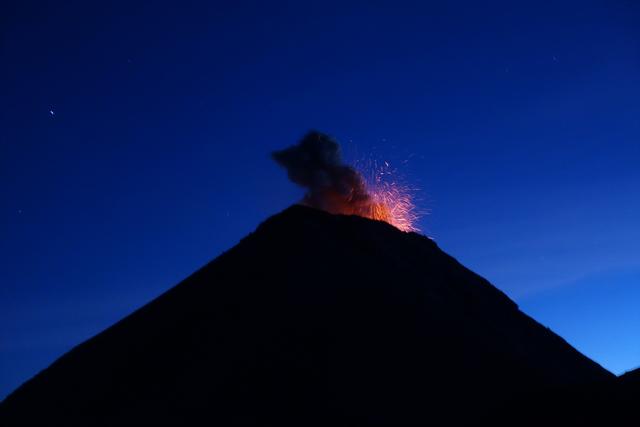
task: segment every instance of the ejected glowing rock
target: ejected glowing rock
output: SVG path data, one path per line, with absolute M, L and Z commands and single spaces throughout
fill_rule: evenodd
M 302 204 L 336 214 L 356 215 L 386 222 L 403 231 L 418 231 L 416 224 L 418 216 L 409 187 L 393 180 L 389 165 L 386 161 L 383 168 L 374 167 L 369 171 L 361 171 L 344 163 L 338 142 L 328 135 L 312 130 L 295 145 L 283 150 L 272 153 L 273 159 L 286 169 L 291 181 L 307 189 Z M 365 176 L 372 176 L 367 180 Z

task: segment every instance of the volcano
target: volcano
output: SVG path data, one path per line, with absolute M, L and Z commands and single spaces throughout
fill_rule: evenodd
M 0 425 L 26 424 L 69 425 L 173 424 L 358 425 L 454 424 L 514 420 L 516 425 L 558 406 L 554 396 L 575 396 L 574 390 L 588 390 L 617 381 L 613 375 L 574 349 L 557 335 L 525 314 L 504 293 L 439 249 L 435 242 L 421 235 L 401 231 L 388 224 L 355 216 L 335 215 L 297 204 L 268 219 L 239 243 L 170 290 L 96 336 L 79 345 L 9 395 L 0 406 Z

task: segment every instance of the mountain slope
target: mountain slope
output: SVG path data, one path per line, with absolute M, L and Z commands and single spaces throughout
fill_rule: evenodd
M 636 368 L 635 370 L 632 370 L 624 373 L 620 378 L 622 381 L 627 382 L 630 384 L 635 384 L 640 385 L 640 368 Z
M 128 422 L 157 424 L 187 422 L 284 424 L 406 424 L 471 421 L 479 417 L 492 417 L 519 397 L 543 390 L 555 390 L 612 380 L 612 375 L 522 312 L 506 295 L 441 251 L 433 241 L 413 233 L 403 233 L 387 224 L 352 216 L 333 215 L 301 206 L 294 206 L 267 220 L 238 244 L 169 291 L 100 334 L 73 349 L 8 397 L 0 406 L 0 424 L 39 422 L 58 424 L 117 425 Z

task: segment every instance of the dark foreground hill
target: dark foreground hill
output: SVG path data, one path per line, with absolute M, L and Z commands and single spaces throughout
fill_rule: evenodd
M 627 372 L 621 376 L 621 380 L 624 382 L 628 382 L 630 384 L 636 384 L 640 385 L 640 368 Z
M 0 406 L 0 425 L 23 423 L 102 425 L 183 423 L 220 425 L 241 424 L 282 425 L 453 424 L 485 420 L 520 425 L 550 417 L 564 405 L 558 398 L 573 401 L 568 417 L 575 419 L 587 417 L 587 412 L 573 413 L 582 402 L 579 391 L 612 387 L 614 376 L 575 350 L 560 337 L 522 313 L 512 301 L 492 285 L 440 250 L 434 242 L 417 234 L 401 232 L 387 224 L 351 216 L 338 216 L 295 205 L 265 222 L 251 235 L 172 289 L 103 332 L 72 350 L 10 395 Z M 586 392 L 594 403 L 598 393 Z

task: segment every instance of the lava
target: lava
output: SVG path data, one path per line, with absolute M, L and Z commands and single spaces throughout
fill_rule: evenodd
M 418 232 L 417 222 L 420 216 L 416 208 L 414 201 L 414 194 L 416 189 L 403 183 L 396 177 L 396 173 L 390 166 L 388 162 L 384 162 L 383 166 L 374 165 L 370 174 L 373 177 L 366 179 L 367 174 L 360 172 L 365 177 L 366 189 L 370 198 L 369 202 L 361 212 L 361 216 L 386 222 L 405 232 Z
M 376 162 L 360 167 L 353 167 L 343 162 L 339 143 L 332 137 L 317 131 L 310 131 L 295 145 L 272 153 L 273 160 L 286 169 L 289 179 L 296 184 L 308 189 L 300 203 L 335 214 L 357 215 L 376 220 L 384 221 L 403 231 L 410 232 L 419 230 L 416 224 L 419 216 L 415 206 L 413 196 L 415 189 L 403 183 L 387 162 L 383 162 L 380 168 Z

